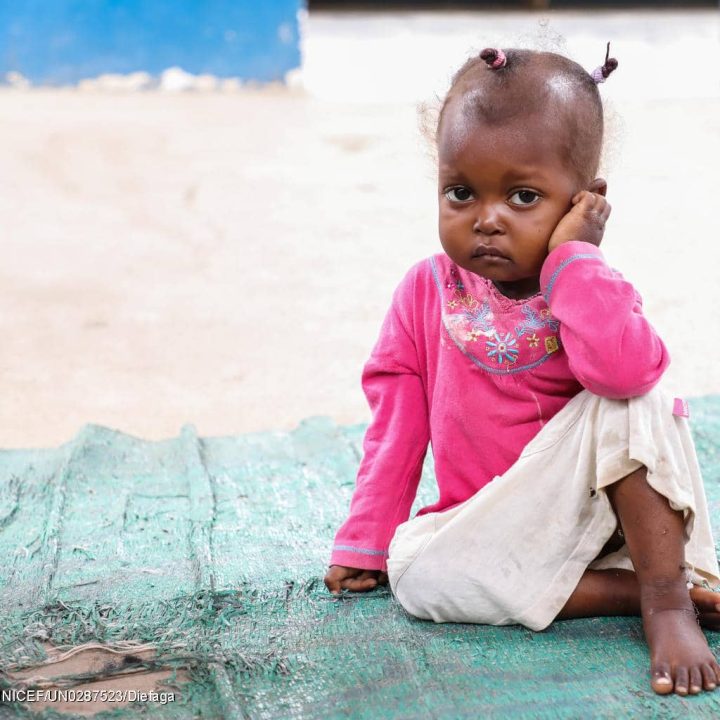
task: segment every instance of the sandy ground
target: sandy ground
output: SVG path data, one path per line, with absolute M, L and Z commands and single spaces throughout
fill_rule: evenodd
M 153 440 L 173 435 L 188 421 L 204 436 L 293 427 L 303 418 L 323 413 L 342 424 L 369 420 L 359 374 L 375 339 L 393 289 L 412 262 L 438 251 L 434 170 L 417 127 L 416 103 L 436 93 L 470 48 L 536 31 L 538 15 L 467 13 L 338 16 L 325 13 L 305 19 L 303 90 L 274 88 L 227 93 L 81 92 L 74 90 L 0 91 L 1 212 L 4 221 L 0 273 L 0 447 L 54 446 L 71 438 L 85 422 L 96 422 Z M 613 100 L 608 194 L 614 211 L 601 248 L 644 296 L 645 311 L 669 347 L 673 362 L 665 378 L 672 393 L 688 396 L 720 392 L 720 299 L 716 172 L 720 148 L 719 15 L 711 11 L 673 14 L 553 15 L 550 26 L 567 35 L 569 49 L 590 68 L 599 63 L 608 38 L 622 66 L 602 92 Z

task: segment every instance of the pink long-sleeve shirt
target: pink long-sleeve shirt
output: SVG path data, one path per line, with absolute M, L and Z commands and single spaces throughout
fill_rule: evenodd
M 396 289 L 377 342 L 363 370 L 362 385 L 372 412 L 349 515 L 336 534 L 330 564 L 385 571 L 388 547 L 398 525 L 409 519 L 429 441 L 432 446 L 439 501 L 418 511 L 417 516 L 450 508 L 464 501 L 515 463 L 525 446 L 556 413 L 583 388 L 603 397 L 623 399 L 646 394 L 658 381 L 670 362 L 666 347 L 642 312 L 642 298 L 617 270 L 608 267 L 599 248 L 582 240 L 563 243 L 548 254 L 540 273 L 540 294 L 517 301 L 502 295 L 489 280 L 458 267 L 443 253 L 414 264 Z

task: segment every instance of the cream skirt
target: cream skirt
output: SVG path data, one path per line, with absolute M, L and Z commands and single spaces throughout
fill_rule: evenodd
M 533 630 L 545 629 L 562 609 L 586 569 L 633 568 L 626 546 L 596 561 L 597 556 L 617 528 L 617 519 L 604 488 L 643 466 L 647 467 L 647 482 L 668 500 L 671 507 L 684 512 L 686 580 L 706 587 L 720 584 L 720 577 L 703 485 L 687 418 L 673 414 L 673 399 L 659 385 L 645 395 L 627 400 L 610 400 L 583 390 L 555 415 L 524 449 L 516 463 L 466 501 L 446 511 L 426 514 L 399 525 L 390 545 L 387 568 L 392 593 L 408 613 L 419 618 L 441 622 L 479 623 L 496 625 L 521 624 Z

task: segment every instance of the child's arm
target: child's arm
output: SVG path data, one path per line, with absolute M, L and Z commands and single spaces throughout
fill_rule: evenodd
M 415 274 L 411 270 L 396 290 L 391 307 L 384 320 L 379 338 L 363 371 L 361 382 L 373 415 L 363 441 L 364 454 L 358 472 L 355 492 L 351 501 L 349 516 L 336 534 L 330 564 L 373 570 L 385 570 L 388 547 L 397 526 L 408 519 L 416 493 L 429 440 L 429 431 L 427 402 L 411 327 L 405 313 L 411 308 Z
M 598 246 L 589 242 L 569 241 L 556 246 L 546 258 L 540 276 L 541 289 L 553 315 L 560 321 L 560 337 L 567 354 L 570 368 L 581 384 L 595 394 L 614 399 L 624 399 L 645 394 L 655 386 L 670 362 L 669 354 L 663 342 L 643 314 L 641 297 L 629 282 L 618 272 L 607 265 Z

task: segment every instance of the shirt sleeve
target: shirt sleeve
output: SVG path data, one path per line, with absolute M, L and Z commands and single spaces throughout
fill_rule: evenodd
M 592 393 L 612 399 L 625 399 L 646 394 L 657 384 L 671 361 L 666 346 L 642 313 L 642 299 L 632 285 L 624 279 L 620 272 L 608 267 L 598 246 L 582 241 L 569 241 L 555 248 L 545 259 L 540 276 L 540 287 L 553 315 L 560 323 L 560 338 L 567 355 L 570 369 L 581 384 Z
M 332 550 L 330 564 L 366 569 L 386 570 L 389 544 L 398 525 L 407 520 L 416 494 L 429 441 L 429 430 L 426 394 L 420 372 L 416 345 L 404 312 L 412 306 L 413 281 L 410 272 L 394 293 L 392 304 L 384 320 L 378 340 L 362 372 L 362 386 L 372 413 L 372 420 L 364 436 L 363 447 L 364 453 L 358 472 L 348 518 L 337 532 Z

